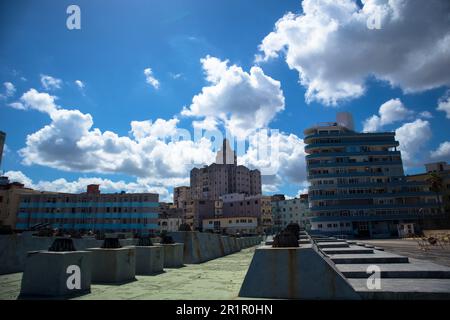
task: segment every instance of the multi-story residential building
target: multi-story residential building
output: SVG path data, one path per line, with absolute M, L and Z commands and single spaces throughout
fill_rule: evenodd
M 401 156 L 394 132 L 362 133 L 353 130 L 351 114 L 340 114 L 337 122 L 319 124 L 305 130 L 306 158 L 309 184 L 309 196 L 312 230 L 324 233 L 343 234 L 365 237 L 380 237 L 397 235 L 398 224 L 420 223 L 419 217 L 426 219 L 437 216 L 438 210 L 435 196 L 426 183 L 420 182 L 408 182 L 404 174 Z
M 273 227 L 272 206 L 272 196 L 262 196 L 261 199 L 261 225 L 262 231 L 268 234 L 273 232 Z
M 441 208 L 449 218 L 450 216 L 450 165 L 445 162 L 438 162 L 436 163 L 430 163 L 425 165 L 426 172 L 420 174 L 408 175 L 407 178 L 408 181 L 413 181 L 430 182 L 431 174 L 435 174 L 441 178 L 442 185 L 439 193 L 442 199 Z
M 237 165 L 235 152 L 230 147 L 228 140 L 224 139 L 222 149 L 218 152 L 216 162 L 218 162 L 202 168 L 195 168 L 190 171 L 190 181 L 191 195 L 193 200 L 218 200 L 221 195 L 236 193 L 243 194 L 248 196 L 261 194 L 261 175 L 259 170 L 251 170 L 246 167 L 241 165 Z
M 159 218 L 158 223 L 160 231 L 165 231 L 169 232 L 178 231 L 180 226 L 183 222 L 184 210 L 179 208 L 176 208 L 174 204 L 160 202 L 159 207 Z
M 6 137 L 6 133 L 5 133 L 2 131 L 0 131 L 0 171 L 1 169 L 2 159 L 4 148 L 5 141 Z
M 174 188 L 173 197 L 174 204 L 176 208 L 182 209 L 186 209 L 186 208 L 190 203 L 192 199 L 191 194 L 191 190 L 189 186 L 180 186 Z
M 26 187 L 22 184 L 16 182 L 10 183 L 9 178 L 4 176 L 0 178 L 0 225 L 9 227 L 13 230 L 16 226 L 17 214 L 19 210 L 20 196 L 27 194 L 39 194 L 40 192 Z
M 309 229 L 309 210 L 308 199 L 307 195 L 303 195 L 299 198 L 287 199 L 283 196 L 278 195 L 274 197 L 273 196 L 271 204 L 272 205 L 273 227 L 273 232 L 278 232 L 286 228 L 288 224 L 293 223 L 297 223 L 300 227 L 305 229 Z
M 66 231 L 121 232 L 129 232 L 151 234 L 158 231 L 159 195 L 154 193 L 126 193 L 104 194 L 100 193 L 98 185 L 90 185 L 86 193 L 77 194 L 44 192 L 37 194 L 21 195 L 16 226 L 17 229 L 27 229 L 37 224 L 48 223 L 54 228 Z
M 208 218 L 203 220 L 203 231 L 210 230 L 222 233 L 233 234 L 239 233 L 240 234 L 254 234 L 259 233 L 258 223 L 258 219 L 255 217 L 244 217 L 230 217 L 212 218 Z

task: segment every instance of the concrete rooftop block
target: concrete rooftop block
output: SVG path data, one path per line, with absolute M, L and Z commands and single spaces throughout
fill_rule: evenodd
M 93 261 L 92 276 L 92 281 L 96 283 L 121 283 L 135 280 L 136 260 L 135 247 L 123 247 L 121 248 L 108 249 L 106 248 L 89 248 L 88 250 L 92 252 Z
M 246 275 L 239 294 L 240 297 L 263 298 L 290 299 L 360 299 L 359 295 L 355 292 L 343 276 L 334 267 L 332 263 L 322 257 L 312 245 L 306 245 L 298 248 L 274 248 L 266 246 L 262 246 L 256 249 L 251 263 Z
M 349 244 L 345 242 L 321 242 L 316 244 L 321 248 L 342 248 L 349 247 Z
M 162 272 L 164 264 L 164 249 L 160 246 L 135 246 L 136 258 L 136 275 L 148 275 Z
M 92 259 L 91 252 L 83 251 L 61 252 L 37 251 L 33 252 L 29 252 L 26 258 L 25 267 L 21 284 L 21 296 L 25 297 L 30 296 L 48 296 L 55 297 L 74 296 L 90 292 L 91 284 L 91 277 Z M 79 271 L 79 288 L 74 277 Z M 77 270 L 72 266 L 76 266 Z

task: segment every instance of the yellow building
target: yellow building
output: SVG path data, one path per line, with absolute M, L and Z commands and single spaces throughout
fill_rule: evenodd
M 10 183 L 7 177 L 0 177 L 0 226 L 9 226 L 13 229 L 15 228 L 16 224 L 18 209 L 19 211 L 20 196 L 24 194 L 31 194 L 40 193 L 40 192 L 29 188 L 25 188 L 24 185 L 16 182 Z
M 263 230 L 263 231 L 267 233 L 272 231 L 273 225 L 272 209 L 272 205 L 271 200 L 272 202 L 272 196 L 262 196 L 261 199 L 261 226 Z

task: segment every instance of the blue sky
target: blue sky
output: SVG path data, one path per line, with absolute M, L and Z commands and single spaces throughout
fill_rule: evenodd
M 450 42 L 449 5 L 439 0 L 431 9 L 421 10 L 421 1 L 412 1 L 407 6 L 390 7 L 382 13 L 380 30 L 367 30 L 357 19 L 350 21 L 347 14 L 354 11 L 364 18 L 374 9 L 367 4 L 388 2 L 367 1 L 366 6 L 347 0 L 345 6 L 322 0 L 315 3 L 285 0 L 245 1 L 240 0 L 214 1 L 199 0 L 159 1 L 31 1 L 3 1 L 0 5 L 0 99 L 0 130 L 7 132 L 7 148 L 1 168 L 15 179 L 26 182 L 34 187 L 79 191 L 83 183 L 95 178 L 110 182 L 103 190 L 158 191 L 168 200 L 174 185 L 186 182 L 190 166 L 174 169 L 177 159 L 167 160 L 173 154 L 167 154 L 157 161 L 141 158 L 151 154 L 155 141 L 135 144 L 131 121 L 146 123 L 149 134 L 149 121 L 176 119 L 176 127 L 193 131 L 192 124 L 211 112 L 207 99 L 216 98 L 220 100 L 235 92 L 245 96 L 247 91 L 229 83 L 225 75 L 212 84 L 206 77 L 232 71 L 215 68 L 228 59 L 227 69 L 235 64 L 244 86 L 247 78 L 258 79 L 250 70 L 254 67 L 260 68 L 267 90 L 254 88 L 246 99 L 225 101 L 220 107 L 231 118 L 236 110 L 235 120 L 243 119 L 245 129 L 271 128 L 281 130 L 284 139 L 282 167 L 275 177 L 265 179 L 267 193 L 280 192 L 293 196 L 305 188 L 304 157 L 302 142 L 304 128 L 319 122 L 333 121 L 337 111 L 348 111 L 353 114 L 357 131 L 363 131 L 365 120 L 377 115 L 375 130 L 398 131 L 407 156 L 405 163 L 410 174 L 421 170 L 424 161 L 450 160 L 450 143 L 448 90 L 450 82 L 450 50 L 444 45 Z M 103 148 L 94 150 L 85 144 L 96 140 L 91 136 L 80 148 L 80 122 L 71 127 L 71 121 L 89 121 L 71 113 L 65 125 L 38 135 L 43 141 L 50 134 L 49 143 L 27 142 L 27 136 L 39 132 L 56 121 L 49 112 L 39 111 L 36 100 L 56 96 L 54 102 L 60 110 L 77 110 L 82 115 L 90 115 L 93 123 L 88 132 L 98 128 Z M 122 164 L 123 154 L 106 149 L 105 131 L 114 134 L 114 150 L 123 146 L 125 155 L 136 148 L 145 156 L 131 157 L 130 163 Z M 66 9 L 71 3 L 81 7 L 81 30 L 68 30 Z M 194 103 L 193 98 L 202 94 L 203 88 L 228 88 L 225 93 L 205 94 L 201 103 Z M 157 88 L 147 82 L 144 72 L 148 67 L 158 82 Z M 216 118 L 218 130 L 237 124 L 222 118 Z M 261 125 L 250 120 L 261 108 L 266 116 Z M 57 85 L 43 84 L 44 75 L 60 81 Z M 62 144 L 52 144 L 66 127 L 67 131 Z M 244 163 L 257 168 L 257 160 L 243 156 Z M 394 19 L 394 12 L 405 15 L 407 21 L 399 22 Z M 423 23 L 429 26 L 424 32 L 415 32 Z M 335 21 L 338 27 L 331 32 L 326 28 Z M 274 38 L 260 46 L 271 32 Z M 193 110 L 190 115 L 182 114 L 183 108 Z M 198 147 L 194 144 L 185 153 L 192 153 Z M 161 122 L 161 126 L 170 131 L 169 123 Z M 249 101 L 241 110 L 236 104 Z M 308 98 L 307 89 L 317 90 Z M 215 64 L 209 70 L 206 66 L 207 61 Z M 101 151 L 103 160 L 94 160 Z M 83 89 L 76 84 L 75 80 L 81 81 Z M 381 113 L 378 109 L 389 101 Z M 413 16 L 407 12 L 416 12 L 419 17 Z M 34 87 L 33 94 L 24 97 Z M 170 150 L 159 144 L 162 150 Z

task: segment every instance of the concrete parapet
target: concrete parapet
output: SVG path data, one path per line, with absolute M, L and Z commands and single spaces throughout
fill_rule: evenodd
M 272 248 L 267 246 L 263 246 L 256 249 L 250 266 L 248 270 L 239 294 L 240 297 L 268 298 L 289 299 L 352 299 L 359 300 L 360 297 L 340 272 L 336 269 L 332 263 L 325 258 L 311 245 L 306 245 L 298 248 Z
M 21 296 L 25 297 L 30 296 L 47 296 L 56 297 L 73 296 L 90 293 L 91 283 L 92 253 L 87 251 L 58 252 L 40 251 L 34 251 L 27 254 L 25 261 L 25 268 L 22 279 L 21 288 Z
M 23 232 L 22 234 L 0 235 L 0 274 L 15 273 L 24 271 L 25 267 L 25 262 L 27 257 L 27 253 L 33 251 L 44 251 L 48 249 L 56 238 L 54 237 L 41 237 L 33 236 L 33 232 Z M 80 239 L 73 239 L 74 245 L 77 250 L 85 250 L 88 248 L 100 247 L 104 241 L 90 237 L 84 237 Z M 136 244 L 137 239 L 119 239 L 122 246 L 132 245 Z
M 163 271 L 164 263 L 164 249 L 160 246 L 135 246 L 136 254 L 136 275 L 148 275 L 158 273 Z
M 93 256 L 92 278 L 92 282 L 101 283 L 120 283 L 135 280 L 136 260 L 136 253 L 134 247 L 124 247 L 122 248 L 107 249 L 105 248 L 89 248 L 88 250 L 92 252 Z

